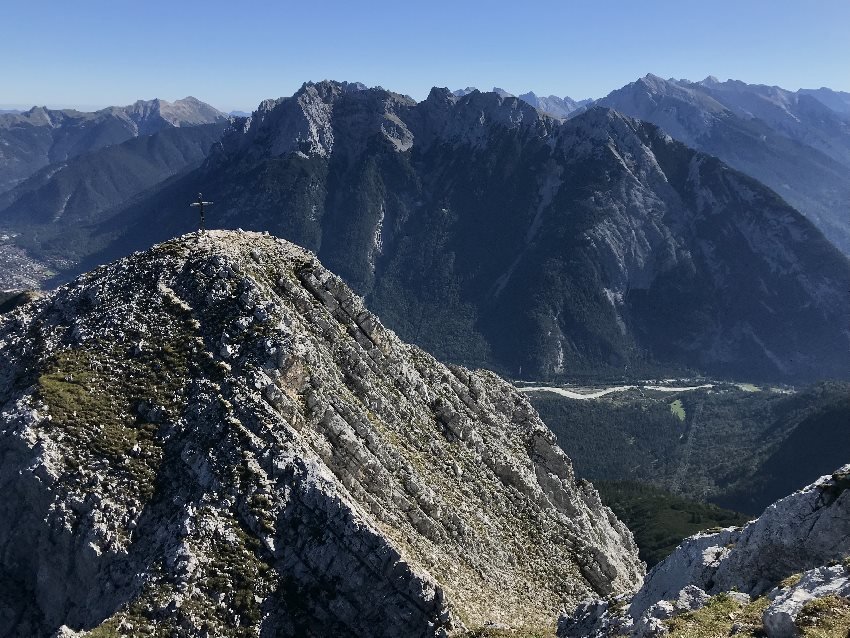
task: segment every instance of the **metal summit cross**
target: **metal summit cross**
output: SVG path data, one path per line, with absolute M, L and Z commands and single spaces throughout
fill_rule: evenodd
M 199 233 L 204 231 L 204 205 L 211 205 L 214 203 L 210 201 L 204 201 L 203 198 L 202 193 L 198 193 L 198 200 L 190 204 L 191 207 L 199 207 L 200 218 L 199 227 Z

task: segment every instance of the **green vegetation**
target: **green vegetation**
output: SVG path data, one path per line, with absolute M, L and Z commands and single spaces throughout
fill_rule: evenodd
M 598 490 L 602 499 L 629 528 L 634 534 L 640 557 L 651 567 L 670 554 L 683 539 L 698 532 L 717 527 L 741 526 L 750 520 L 748 516 L 720 508 L 715 505 L 703 503 L 672 495 L 657 488 L 641 484 L 624 482 L 595 482 L 595 486 Z
M 749 383 L 740 383 L 736 384 L 738 388 L 744 391 L 749 392 L 757 392 L 761 391 L 761 388 L 753 384 Z
M 783 589 L 792 587 L 799 583 L 802 577 L 802 573 L 797 573 L 787 577 L 779 582 L 779 587 L 783 588 Z
M 51 419 L 51 427 L 60 429 L 75 442 L 72 448 L 109 460 L 112 465 L 122 467 L 135 478 L 143 500 L 147 500 L 154 494 L 156 470 L 161 456 L 157 439 L 158 424 L 147 421 L 148 414 L 155 405 L 162 419 L 181 410 L 180 390 L 187 376 L 190 341 L 179 333 L 163 339 L 158 347 L 144 350 L 132 358 L 121 348 L 105 350 L 79 347 L 62 350 L 48 360 L 37 380 L 37 395 L 47 406 Z M 83 464 L 83 458 L 68 458 L 70 464 Z
M 684 422 L 686 418 L 686 413 L 683 406 L 681 399 L 677 399 L 670 404 L 670 409 L 672 414 L 677 417 L 680 421 Z
M 263 551 L 258 540 L 241 529 L 235 521 L 231 521 L 232 525 L 226 529 L 226 535 L 217 535 L 210 539 L 209 560 L 200 563 L 198 586 L 188 595 L 184 595 L 181 605 L 172 617 L 162 618 L 159 611 L 173 598 L 173 583 L 160 565 L 154 568 L 154 577 L 147 582 L 138 596 L 85 635 L 94 638 L 116 638 L 120 636 L 155 635 L 172 635 L 187 627 L 199 627 L 207 635 L 249 638 L 254 636 L 262 618 L 260 601 L 273 595 L 276 578 L 272 568 L 258 556 Z M 210 600 L 222 600 L 222 605 L 210 604 Z
M 573 462 L 578 475 L 593 481 L 625 481 L 649 484 L 694 500 L 707 500 L 732 510 L 758 515 L 770 503 L 835 470 L 850 458 L 850 382 L 823 382 L 793 394 L 774 392 L 749 392 L 730 384 L 672 395 L 635 390 L 610 395 L 594 400 L 572 400 L 549 393 L 530 395 L 533 404 Z M 682 405 L 684 421 L 672 410 L 671 403 Z
M 762 614 L 770 602 L 764 596 L 746 605 L 741 604 L 726 594 L 715 595 L 703 608 L 696 611 L 684 613 L 667 621 L 670 638 L 721 638 L 732 635 L 732 627 L 737 623 L 740 628 L 734 635 L 744 638 L 760 638 L 764 636 Z
M 118 638 L 124 636 L 119 629 L 120 622 L 116 617 L 112 617 L 85 634 L 86 638 Z
M 795 623 L 803 638 L 848 638 L 850 634 L 850 599 L 836 596 L 827 596 L 813 600 L 806 604 L 800 612 Z
M 746 638 L 761 638 L 765 635 L 762 616 L 770 601 L 765 597 L 759 598 L 747 605 L 743 605 L 725 594 L 719 594 L 700 610 L 683 614 L 667 621 L 670 638 L 724 638 L 733 634 L 733 625 L 739 625 L 734 635 Z M 848 638 L 850 634 L 850 600 L 842 597 L 828 596 L 812 600 L 804 606 L 797 617 L 795 624 L 799 632 L 800 638 Z
M 235 535 L 233 542 L 221 537 L 214 538 L 209 547 L 211 561 L 205 565 L 199 596 L 183 607 L 185 611 L 191 611 L 196 617 L 204 619 L 209 626 L 228 628 L 227 635 L 248 637 L 253 635 L 262 618 L 260 601 L 272 594 L 274 575 L 272 568 L 259 557 L 262 549 L 259 540 L 246 532 L 235 523 L 231 530 Z M 222 598 L 227 601 L 226 607 L 209 608 L 208 600 Z M 239 616 L 238 628 L 233 627 L 233 611 Z

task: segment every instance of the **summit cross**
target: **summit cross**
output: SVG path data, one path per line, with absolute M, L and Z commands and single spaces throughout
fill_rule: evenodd
M 199 232 L 204 231 L 204 205 L 208 206 L 214 203 L 210 201 L 204 201 L 203 198 L 202 193 L 198 193 L 198 197 L 197 201 L 190 204 L 191 207 L 199 207 L 200 218 L 199 223 Z

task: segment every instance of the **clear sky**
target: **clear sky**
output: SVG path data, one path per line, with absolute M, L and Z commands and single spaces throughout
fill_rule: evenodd
M 291 95 L 305 81 L 327 79 L 359 81 L 424 99 L 431 86 L 503 88 L 515 94 L 531 90 L 544 95 L 599 97 L 650 72 L 665 77 L 701 79 L 708 75 L 792 88 L 825 86 L 850 92 L 850 0 L 668 0 L 548 1 L 382 0 L 238 2 L 183 0 L 88 0 L 40 2 L 1 0 L 0 105 L 102 106 L 158 97 L 171 100 L 191 94 L 223 110 L 252 110 L 262 99 Z

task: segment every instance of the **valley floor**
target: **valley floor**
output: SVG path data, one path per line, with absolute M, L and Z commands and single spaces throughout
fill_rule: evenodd
M 580 400 L 595 399 L 610 394 L 635 389 L 643 389 L 664 392 L 674 392 L 689 391 L 714 387 L 712 383 L 693 386 L 668 386 L 646 385 L 624 385 L 609 387 L 598 390 L 587 391 L 586 387 L 579 388 L 572 390 L 566 388 L 553 386 L 524 386 L 518 387 L 518 391 L 527 393 L 534 392 L 551 392 L 568 398 Z

